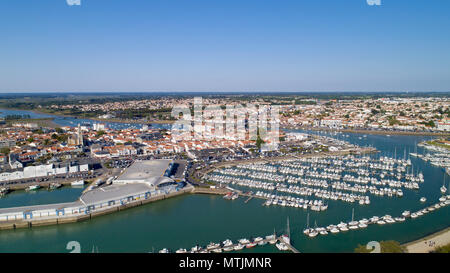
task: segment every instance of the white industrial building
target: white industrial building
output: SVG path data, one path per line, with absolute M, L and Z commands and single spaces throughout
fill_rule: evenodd
M 144 161 L 136 161 L 119 176 L 113 183 L 116 184 L 121 184 L 142 183 L 154 188 L 161 185 L 170 184 L 175 182 L 172 178 L 165 176 L 170 170 L 172 168 L 173 164 L 172 160 L 146 160 Z
M 29 166 L 24 168 L 22 171 L 6 172 L 0 173 L 0 181 L 5 181 L 21 179 L 25 179 L 57 175 L 80 172 L 85 172 L 89 170 L 89 165 L 87 164 L 67 166 L 63 166 L 59 167 L 55 166 L 55 164 L 49 164 L 47 165 Z

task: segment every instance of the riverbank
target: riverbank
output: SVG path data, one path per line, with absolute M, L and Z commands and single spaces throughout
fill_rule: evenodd
M 111 118 L 106 119 L 95 117 L 87 117 L 71 115 L 62 114 L 58 113 L 50 112 L 39 110 L 28 110 L 38 114 L 52 115 L 56 116 L 69 118 L 84 119 L 88 119 L 97 121 L 102 122 L 120 123 L 127 124 L 127 123 L 134 124 L 148 124 L 152 123 L 157 124 L 171 124 L 175 122 L 176 121 L 170 120 L 151 120 L 147 121 L 137 120 L 127 120 Z M 13 110 L 21 110 L 19 109 L 10 109 Z
M 450 244 L 450 226 L 445 229 L 437 232 L 417 240 L 407 243 L 403 245 L 406 249 L 408 253 L 428 253 L 434 250 L 438 247 Z
M 24 118 L 26 119 L 21 119 L 7 120 L 5 121 L 7 125 L 10 124 L 25 124 L 34 123 L 41 127 L 46 127 L 55 128 L 59 126 L 59 125 L 54 122 L 54 118 Z

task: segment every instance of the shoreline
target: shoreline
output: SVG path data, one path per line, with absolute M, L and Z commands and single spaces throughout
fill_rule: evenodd
M 143 121 L 130 120 L 110 119 L 103 119 L 96 117 L 85 117 L 73 115 L 69 115 L 57 113 L 51 113 L 39 110 L 34 109 L 32 110 L 28 109 L 12 108 L 8 108 L 4 107 L 0 109 L 2 109 L 6 110 L 23 111 L 27 111 L 32 112 L 36 114 L 48 115 L 53 116 L 65 118 L 84 119 L 94 120 L 94 121 L 114 123 L 120 123 L 127 124 L 125 123 L 140 124 L 172 124 L 176 121 L 170 120 L 165 121 L 163 120 L 157 120 L 142 122 Z M 61 125 L 54 123 L 56 127 L 61 126 Z M 47 119 L 54 119 L 54 117 L 47 117 Z
M 23 110 L 25 111 L 30 111 L 37 114 L 54 115 L 54 116 L 81 119 L 87 119 L 102 122 L 118 123 L 122 123 L 127 124 L 125 123 L 140 124 L 147 124 L 151 123 L 158 124 L 172 124 L 176 121 L 166 120 L 168 121 L 158 120 L 152 121 L 148 121 L 142 122 L 144 121 L 128 120 L 123 120 L 111 118 L 109 119 L 103 119 L 96 117 L 81 117 L 73 115 L 69 115 L 56 113 L 50 113 L 43 111 L 37 110 Z M 22 110 L 24 109 L 10 109 L 13 110 Z
M 279 127 L 286 130 L 299 130 L 322 131 L 336 132 L 351 133 L 365 134 L 378 135 L 403 135 L 424 136 L 450 136 L 450 132 L 424 132 L 400 131 L 378 130 L 355 129 L 340 129 L 322 128 L 312 127 L 294 126 L 289 127 Z
M 450 244 L 450 226 L 443 229 L 425 236 L 415 240 L 402 244 L 406 249 L 408 253 L 428 253 L 435 250 L 437 247 L 445 245 Z M 436 245 L 430 246 L 426 243 L 431 241 Z
M 36 123 L 38 126 L 45 127 L 55 128 L 59 126 L 58 124 L 54 122 L 54 117 L 49 117 L 47 118 L 36 118 L 24 119 L 10 120 L 6 121 L 6 125 L 9 121 L 12 124 L 19 124 Z

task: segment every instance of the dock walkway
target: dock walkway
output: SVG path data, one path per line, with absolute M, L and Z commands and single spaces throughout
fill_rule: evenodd
M 288 247 L 291 252 L 296 253 L 300 253 L 300 251 L 295 248 L 292 244 L 287 244 L 289 243 L 284 242 L 287 247 Z

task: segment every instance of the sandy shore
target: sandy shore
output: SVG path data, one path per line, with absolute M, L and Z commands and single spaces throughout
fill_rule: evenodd
M 427 253 L 434 250 L 436 247 L 443 246 L 449 244 L 450 244 L 450 227 L 448 227 L 448 228 L 415 241 L 408 243 L 404 245 L 409 253 Z

